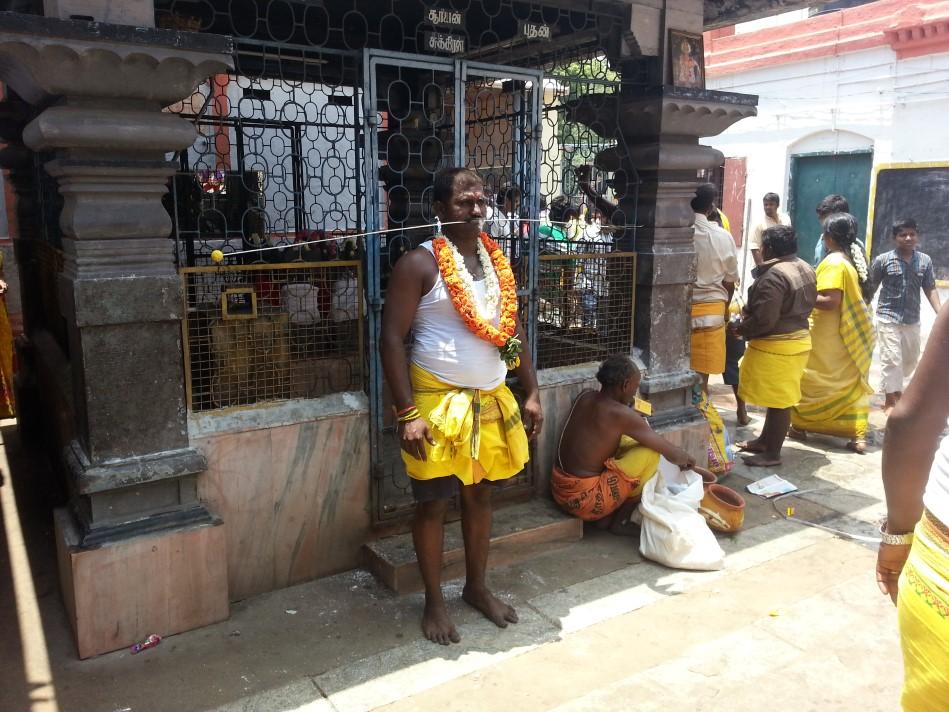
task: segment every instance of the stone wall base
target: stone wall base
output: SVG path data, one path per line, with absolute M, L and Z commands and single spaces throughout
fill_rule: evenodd
M 232 602 L 354 568 L 362 562 L 361 547 L 372 538 L 370 515 L 369 421 L 367 397 L 361 394 L 336 394 L 306 401 L 294 401 L 256 408 L 191 416 L 191 444 L 207 458 L 207 471 L 198 478 L 198 496 L 203 504 L 227 523 L 227 577 Z
M 54 511 L 58 565 L 64 602 L 75 636 L 79 657 L 86 658 L 129 646 L 153 633 L 165 636 L 205 626 L 228 618 L 229 612 L 225 527 L 220 523 L 135 537 L 127 540 L 84 549 L 78 546 L 79 536 L 71 513 L 66 508 Z
M 539 495 L 550 498 L 550 477 L 553 465 L 556 461 L 561 432 L 566 423 L 573 403 L 577 396 L 587 390 L 599 390 L 599 384 L 595 376 L 599 364 L 583 364 L 575 366 L 563 367 L 540 370 L 537 375 L 544 418 L 544 425 L 533 452 L 536 461 L 534 472 L 535 492 Z
M 710 436 L 709 425 L 705 419 L 700 416 L 697 420 L 684 423 L 674 423 L 655 427 L 656 432 L 660 434 L 671 443 L 683 449 L 695 458 L 698 466 L 703 467 L 708 467 L 708 440 Z

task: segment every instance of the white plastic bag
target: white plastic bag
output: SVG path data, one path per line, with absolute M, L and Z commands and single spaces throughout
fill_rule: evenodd
M 644 557 L 673 568 L 696 570 L 717 570 L 724 567 L 724 553 L 702 515 L 696 511 L 703 496 L 703 482 L 701 476 L 690 470 L 684 472 L 661 456 L 657 474 L 645 484 L 639 511 L 642 522 L 640 550 Z

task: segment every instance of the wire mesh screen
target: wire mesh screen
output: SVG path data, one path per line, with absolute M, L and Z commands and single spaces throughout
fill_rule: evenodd
M 559 244 L 553 249 L 546 246 L 540 257 L 538 324 L 538 368 L 572 365 L 601 360 L 612 354 L 628 352 L 632 334 L 635 261 L 635 253 L 614 251 L 608 243 L 576 242 L 567 245 Z
M 366 48 L 425 55 L 454 56 L 486 63 L 535 67 L 548 56 L 562 56 L 581 48 L 619 42 L 623 30 L 628 28 L 626 3 L 506 0 L 154 0 L 158 27 L 232 35 L 237 42 L 278 44 L 287 47 L 308 47 L 343 52 L 360 52 Z
M 540 177 L 541 194 L 540 259 L 537 280 L 537 368 L 546 368 L 598 361 L 613 353 L 628 353 L 632 344 L 633 299 L 635 266 L 635 211 L 638 177 L 622 160 L 619 103 L 614 101 L 621 88 L 620 77 L 601 50 L 593 49 L 564 61 L 555 58 L 546 66 L 543 98 Z
M 361 232 L 363 206 L 358 144 L 362 121 L 357 88 L 342 83 L 343 75 L 356 76 L 357 58 L 335 57 L 332 66 L 319 53 L 300 49 L 292 51 L 266 46 L 239 47 L 235 55 L 235 73 L 214 76 L 186 100 L 169 108 L 196 123 L 200 139 L 179 157 L 180 164 L 169 206 L 175 220 L 178 263 L 186 266 L 208 265 L 211 251 L 220 249 L 229 263 L 272 262 L 309 258 L 293 250 L 287 255 L 282 249 L 298 243 Z M 352 257 L 343 253 L 343 242 L 314 245 L 308 257 L 322 260 Z M 263 249 L 232 259 L 227 257 L 235 252 Z
M 193 409 L 205 409 L 292 397 L 302 391 L 287 374 L 295 358 L 349 358 L 330 351 L 343 341 L 324 317 L 309 330 L 310 355 L 294 351 L 294 328 L 286 306 L 263 311 L 273 288 L 260 286 L 252 274 L 275 274 L 287 263 L 321 262 L 331 272 L 339 259 L 362 262 L 366 276 L 365 381 L 360 381 L 362 359 L 353 359 L 347 387 L 364 384 L 372 405 L 374 516 L 376 522 L 398 520 L 413 509 L 409 483 L 402 469 L 387 390 L 379 371 L 377 334 L 389 276 L 397 259 L 434 234 L 431 189 L 435 174 L 444 167 L 464 164 L 482 176 L 490 212 L 485 226 L 509 255 L 518 283 L 522 319 L 542 368 L 596 360 L 613 351 L 629 352 L 631 341 L 637 179 L 622 145 L 619 60 L 629 36 L 626 3 L 509 0 L 155 0 L 158 26 L 230 35 L 235 41 L 235 70 L 212 79 L 173 110 L 196 123 L 201 138 L 183 153 L 168 208 L 175 219 L 175 245 L 188 287 L 189 392 Z M 220 314 L 221 280 L 237 283 L 259 302 L 256 319 L 227 320 Z M 244 347 L 216 347 L 212 323 L 235 344 L 257 343 L 244 332 L 262 329 L 259 351 L 277 353 L 270 371 L 248 355 L 223 357 Z M 213 249 L 224 252 L 226 268 L 205 273 Z M 529 480 L 523 476 L 509 483 L 513 493 L 529 490 Z M 347 236 L 373 229 L 387 231 L 356 240 Z M 232 375 L 221 381 L 222 368 L 236 365 Z M 304 392 L 316 395 L 330 386 L 321 384 Z
M 633 226 L 630 216 L 618 207 L 621 199 L 631 196 L 629 171 L 621 169 L 617 144 L 621 139 L 618 109 L 609 101 L 619 93 L 621 86 L 620 78 L 602 52 L 592 51 L 569 62 L 556 63 L 547 67 L 545 76 L 542 139 L 541 191 L 551 201 L 558 200 L 580 211 L 580 218 L 588 222 L 610 223 L 617 227 Z
M 379 64 L 374 84 L 376 94 L 374 104 L 377 110 L 375 125 L 376 161 L 369 169 L 367 180 L 377 182 L 375 210 L 379 226 L 387 232 L 379 236 L 381 289 L 384 294 L 392 267 L 400 257 L 434 235 L 434 227 L 418 228 L 434 223 L 436 217 L 432 205 L 432 187 L 438 170 L 453 165 L 455 145 L 454 136 L 456 124 L 453 72 L 451 67 L 408 67 L 395 64 Z
M 310 397 L 363 388 L 363 328 L 364 306 L 361 262 L 355 261 L 335 262 L 303 262 L 295 264 L 212 268 L 187 268 L 182 270 L 187 310 L 184 324 L 186 385 L 189 409 L 199 411 Z

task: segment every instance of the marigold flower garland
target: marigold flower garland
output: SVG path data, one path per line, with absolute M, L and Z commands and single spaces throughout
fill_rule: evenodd
M 516 283 L 509 263 L 497 243 L 484 233 L 480 233 L 481 244 L 488 254 L 500 288 L 500 315 L 499 324 L 496 328 L 491 321 L 482 317 L 476 304 L 471 276 L 466 270 L 461 274 L 453 245 L 443 236 L 439 235 L 433 241 L 433 249 L 440 272 L 454 307 L 468 329 L 474 334 L 498 347 L 500 356 L 510 370 L 517 368 L 520 363 L 521 341 L 515 336 L 517 309 Z

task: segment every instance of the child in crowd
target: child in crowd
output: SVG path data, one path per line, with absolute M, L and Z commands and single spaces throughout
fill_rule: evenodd
M 917 249 L 919 238 L 917 223 L 914 219 L 907 218 L 895 221 L 891 230 L 894 249 L 879 255 L 872 263 L 865 293 L 869 300 L 880 289 L 876 313 L 876 327 L 881 359 L 881 389 L 885 395 L 884 413 L 888 416 L 902 395 L 905 379 L 909 377 L 917 364 L 920 352 L 920 295 L 921 289 L 934 310 L 938 314 L 940 303 L 931 258 Z

